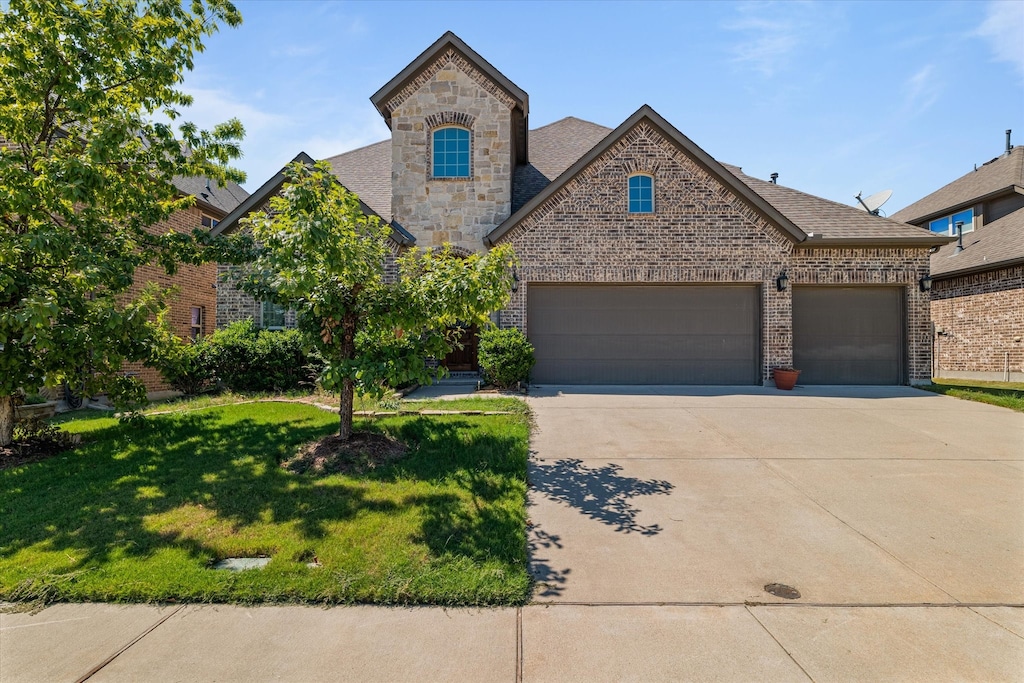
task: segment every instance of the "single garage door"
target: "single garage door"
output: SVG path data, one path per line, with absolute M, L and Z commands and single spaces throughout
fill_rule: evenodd
M 794 286 L 793 294 L 794 367 L 802 371 L 799 380 L 801 384 L 857 384 L 896 385 L 905 383 L 904 290 L 899 287 L 828 287 Z
M 527 326 L 529 338 L 535 347 L 537 363 L 532 374 L 533 382 L 554 384 L 760 384 L 759 289 L 755 286 L 702 286 L 560 285 L 530 284 L 528 292 Z

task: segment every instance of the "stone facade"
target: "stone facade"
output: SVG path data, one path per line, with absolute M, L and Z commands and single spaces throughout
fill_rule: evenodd
M 930 378 L 930 332 L 927 297 L 919 292 L 917 281 L 928 272 L 928 248 L 802 248 L 792 241 L 658 131 L 643 122 L 630 131 L 502 238 L 512 244 L 520 260 L 520 285 L 508 308 L 501 313 L 500 325 L 518 327 L 530 334 L 526 315 L 527 293 L 531 283 L 740 283 L 760 285 L 762 317 L 762 378 L 769 382 L 771 368 L 792 364 L 792 286 L 806 284 L 903 286 L 906 296 L 909 381 L 922 383 Z M 629 214 L 627 204 L 626 178 L 637 171 L 655 176 L 655 213 Z M 789 275 L 790 287 L 779 293 L 774 282 L 783 270 Z
M 935 377 L 1024 382 L 1024 265 L 985 272 L 935 280 L 931 293 L 931 314 L 935 330 Z
M 513 166 L 512 133 L 512 112 L 515 102 L 455 51 L 448 51 L 388 102 L 392 131 L 392 210 L 397 221 L 417 238 L 418 246 L 429 247 L 448 243 L 472 251 L 483 251 L 483 237 L 510 215 Z M 465 179 L 433 178 L 432 173 L 432 132 L 445 125 L 456 125 L 470 130 L 471 176 Z

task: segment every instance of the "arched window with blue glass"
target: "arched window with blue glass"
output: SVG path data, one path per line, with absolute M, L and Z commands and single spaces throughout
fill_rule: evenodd
M 470 178 L 470 131 L 460 127 L 443 127 L 433 131 L 432 138 L 433 169 L 432 176 L 436 178 Z
M 628 201 L 630 213 L 653 213 L 654 209 L 653 195 L 653 176 L 644 174 L 638 174 L 628 177 Z

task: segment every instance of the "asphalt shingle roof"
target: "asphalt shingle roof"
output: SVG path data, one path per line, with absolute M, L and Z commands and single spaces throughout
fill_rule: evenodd
M 327 159 L 334 173 L 345 187 L 356 194 L 383 219 L 390 221 L 392 216 L 391 166 L 392 162 L 391 140 L 389 139 L 331 157 Z
M 993 269 L 1007 263 L 1024 260 L 1024 210 L 1019 210 L 963 235 L 963 252 L 956 253 L 957 241 L 943 246 L 931 256 L 931 273 L 933 277 L 955 274 L 962 271 L 976 271 Z
M 230 182 L 225 186 L 220 186 L 208 178 L 195 176 L 190 177 L 176 176 L 173 181 L 176 188 L 185 195 L 195 196 L 197 201 L 208 205 L 222 212 L 227 215 L 249 196 L 248 192 L 234 182 Z
M 891 219 L 874 216 L 851 206 L 838 203 L 745 175 L 739 167 L 723 164 L 737 179 L 763 198 L 805 232 L 821 239 L 878 239 L 889 240 L 927 237 L 931 234 L 926 230 Z M 513 182 L 512 214 L 516 212 L 612 132 L 610 128 L 573 117 L 567 117 L 529 132 L 529 163 L 515 169 Z M 327 158 L 339 180 L 382 217 L 391 218 L 391 140 L 384 141 Z
M 941 214 L 950 213 L 979 198 L 1009 187 L 1016 186 L 1024 188 L 1024 146 L 1018 146 L 1013 148 L 1009 154 L 1005 154 L 987 163 L 895 213 L 891 218 L 905 222 L 915 222 Z
M 875 216 L 857 208 L 798 191 L 794 189 L 749 176 L 734 167 L 727 167 L 745 184 L 767 201 L 806 233 L 824 239 L 911 239 L 931 236 L 930 232 L 926 229 L 906 224 L 893 219 Z

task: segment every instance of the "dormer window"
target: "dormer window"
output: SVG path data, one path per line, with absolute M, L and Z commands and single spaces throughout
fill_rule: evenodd
M 962 223 L 962 229 L 964 233 L 974 231 L 974 214 L 973 209 L 967 209 L 952 215 L 930 221 L 929 228 L 931 232 L 952 236 L 957 236 L 957 231 L 956 227 L 957 223 Z
M 470 131 L 460 127 L 443 127 L 433 131 L 432 136 L 433 171 L 432 176 L 436 178 L 470 178 Z
M 628 191 L 629 213 L 653 213 L 653 177 L 649 175 L 639 174 L 628 177 Z

